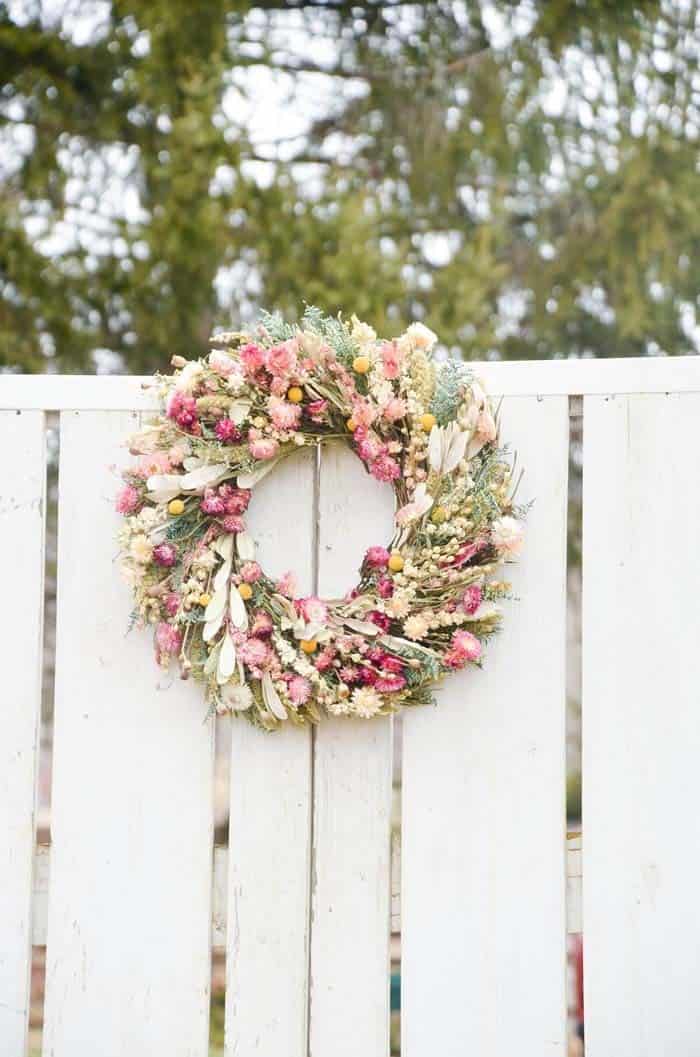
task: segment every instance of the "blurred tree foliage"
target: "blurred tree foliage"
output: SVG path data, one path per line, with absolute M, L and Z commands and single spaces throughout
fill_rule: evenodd
M 689 351 L 700 284 L 700 214 L 696 206 L 700 98 L 698 10 L 694 0 L 628 3 L 623 0 L 389 0 L 259 0 L 52 1 L 17 0 L 0 6 L 0 365 L 32 371 L 115 369 L 150 371 L 175 354 L 201 350 L 212 327 L 247 319 L 260 302 L 294 315 L 304 299 L 330 311 L 355 311 L 388 331 L 421 317 L 466 357 L 671 354 Z M 271 93 L 286 96 L 269 139 Z

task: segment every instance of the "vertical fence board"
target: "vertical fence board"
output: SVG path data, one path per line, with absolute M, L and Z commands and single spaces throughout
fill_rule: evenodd
M 506 437 L 526 471 L 518 501 L 536 499 L 528 518 L 526 547 L 519 565 L 505 571 L 520 601 L 507 607 L 503 630 L 489 645 L 484 670 L 451 675 L 439 692 L 437 710 L 413 711 L 404 717 L 402 843 L 402 1054 L 406 1057 L 521 1054 L 526 1057 L 565 1053 L 565 633 L 568 410 L 566 397 L 506 399 L 503 410 Z
M 130 413 L 62 413 L 59 488 L 59 565 L 51 884 L 49 911 L 44 1048 L 45 1057 L 93 1057 L 97 1049 L 116 1057 L 203 1057 L 208 1051 L 212 845 L 213 724 L 205 721 L 201 690 L 155 668 L 150 634 L 136 630 L 126 636 L 131 596 L 114 563 L 117 516 L 112 509 L 116 483 L 107 466 L 118 459 L 124 437 L 138 425 Z
M 700 494 L 697 484 L 697 424 L 700 418 L 700 394 L 586 398 L 584 407 L 583 876 L 587 1054 L 635 1053 L 635 1057 L 682 1057 L 698 1051 L 698 1021 L 695 995 L 700 984 L 700 920 L 696 914 L 699 835 L 698 810 L 700 740 L 698 623 L 700 574 L 697 528 L 700 523 Z
M 226 1057 L 244 1057 L 257 1051 L 268 1057 L 307 1057 L 307 993 L 311 798 L 311 729 L 287 726 L 271 734 L 255 729 L 242 718 L 232 720 L 228 890 L 228 917 L 226 1022 Z M 247 522 L 258 546 L 257 557 L 268 575 L 277 576 L 291 568 L 298 575 L 300 591 L 311 592 L 314 560 L 314 456 L 310 451 L 283 465 L 257 487 Z
M 325 719 L 316 732 L 314 767 L 314 849 L 312 907 L 310 1057 L 386 1057 L 388 1052 L 389 1002 L 390 837 L 392 731 L 390 720 Z M 394 500 L 390 489 L 369 479 L 357 458 L 341 447 L 323 450 L 321 465 L 319 537 L 319 590 L 324 597 L 338 597 L 354 585 L 362 556 L 367 546 L 391 538 Z
M 35 828 L 34 813 L 41 693 L 45 468 L 44 415 L 40 412 L 0 412 L 0 526 L 2 533 L 0 565 L 6 612 L 0 644 L 0 662 L 4 683 L 3 702 L 0 711 L 0 876 L 3 885 L 0 900 L 0 1052 L 20 1056 L 25 1053 L 28 1016 L 31 954 L 31 902 Z M 10 618 L 10 607 L 18 615 Z

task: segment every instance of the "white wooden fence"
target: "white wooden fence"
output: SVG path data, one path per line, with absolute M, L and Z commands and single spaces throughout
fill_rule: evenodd
M 0 386 L 0 549 L 2 600 L 0 740 L 0 1055 L 25 1054 L 31 943 L 48 941 L 44 1057 L 206 1057 L 212 943 L 227 944 L 226 1057 L 386 1057 L 388 1050 L 392 723 L 326 721 L 315 734 L 294 728 L 266 737 L 239 721 L 233 724 L 228 865 L 213 845 L 214 725 L 204 722 L 197 688 L 158 676 L 147 635 L 124 635 L 131 601 L 114 567 L 113 465 L 126 457 L 120 443 L 149 404 L 137 378 L 1 377 Z M 697 643 L 700 582 L 698 455 L 700 358 L 483 365 L 490 390 L 503 396 L 504 431 L 526 469 L 522 499 L 534 497 L 525 555 L 513 578 L 519 596 L 482 672 L 452 677 L 440 695 L 440 708 L 408 713 L 403 726 L 401 907 L 403 1057 L 541 1057 L 566 1051 L 565 612 L 567 473 L 570 396 L 584 396 L 584 864 L 570 851 L 569 923 L 579 929 L 581 873 L 586 973 L 586 1024 L 588 1057 L 686 1057 L 700 1051 L 697 1010 L 700 965 L 696 878 L 700 849 L 700 650 Z M 265 565 L 275 571 L 291 567 L 326 595 L 349 587 L 364 548 L 387 538 L 392 514 L 390 490 L 372 483 L 349 453 L 330 450 L 323 453 L 318 479 L 312 459 L 303 456 L 260 486 L 249 517 Z M 36 850 L 34 814 L 41 674 L 47 409 L 61 411 L 56 696 L 49 884 L 47 849 Z

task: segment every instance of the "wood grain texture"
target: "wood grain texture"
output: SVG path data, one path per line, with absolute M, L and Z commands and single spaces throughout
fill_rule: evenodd
M 257 1052 L 267 1057 L 307 1057 L 309 878 L 311 839 L 311 729 L 287 726 L 273 733 L 260 732 L 242 718 L 232 719 L 229 848 L 226 1023 L 226 1057 L 247 1057 Z M 277 577 L 290 568 L 298 575 L 300 592 L 311 592 L 314 562 L 314 454 L 308 451 L 283 464 L 256 488 L 247 521 L 257 544 L 256 556 L 267 573 Z
M 386 1057 L 388 1050 L 389 1010 L 390 850 L 392 747 L 391 720 L 325 719 L 316 732 L 314 766 L 314 848 L 312 907 L 310 1057 Z M 364 552 L 370 544 L 384 542 L 392 536 L 393 491 L 368 477 L 358 459 L 344 448 L 324 448 L 321 462 L 319 536 L 319 590 L 324 597 L 338 597 L 354 585 Z
M 212 806 L 213 724 L 205 722 L 201 690 L 155 668 L 149 634 L 138 631 L 126 634 L 132 599 L 114 564 L 117 518 L 112 505 L 117 483 L 108 466 L 124 455 L 123 438 L 138 425 L 135 415 L 123 413 L 63 413 L 59 489 L 59 559 L 51 883 L 49 910 L 44 1057 L 93 1057 L 97 1040 L 102 1040 L 111 1057 L 206 1057 L 208 1047 L 213 817 Z
M 437 709 L 416 710 L 404 716 L 402 842 L 402 1057 L 522 1054 L 529 1057 L 566 1053 L 565 931 L 565 632 L 568 411 L 566 398 L 505 400 L 502 413 L 506 435 L 526 473 L 518 500 L 537 499 L 528 516 L 526 547 L 519 564 L 505 569 L 520 600 L 507 608 L 502 632 L 489 644 L 484 669 L 451 675 L 439 692 Z
M 697 913 L 697 872 L 700 844 L 698 813 L 700 736 L 698 622 L 700 590 L 700 555 L 697 544 L 700 504 L 697 482 L 697 426 L 700 419 L 700 395 L 661 395 L 629 398 L 590 398 L 584 404 L 583 843 L 583 909 L 585 933 L 586 1053 L 593 1057 L 625 1052 L 640 1057 L 684 1057 L 699 1050 L 696 994 L 700 985 L 700 920 Z
M 34 815 L 41 697 L 42 634 L 44 559 L 45 456 L 44 413 L 35 411 L 21 414 L 0 411 L 0 577 L 3 587 L 5 617 L 0 638 L 0 664 L 4 682 L 0 715 L 0 875 L 2 890 L 0 897 L 0 1052 L 19 1057 L 25 1053 L 28 1017 L 31 955 L 31 897 L 35 831 Z

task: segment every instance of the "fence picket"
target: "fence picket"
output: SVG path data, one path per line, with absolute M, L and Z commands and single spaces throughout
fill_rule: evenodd
M 100 1050 L 114 1057 L 203 1057 L 208 1051 L 212 845 L 213 724 L 205 722 L 200 690 L 155 669 L 149 636 L 138 631 L 126 636 L 131 598 L 114 565 L 116 521 L 112 500 L 116 485 L 107 465 L 116 462 L 125 434 L 136 427 L 137 416 L 126 413 L 62 413 L 59 491 L 59 565 L 51 883 L 49 910 L 44 1051 L 46 1057 L 92 1057 Z
M 390 840 L 392 753 L 391 720 L 361 720 L 325 719 L 315 733 L 314 774 L 314 840 L 311 949 L 310 1057 L 385 1057 L 388 1052 L 389 1010 Z M 324 597 L 339 596 L 353 586 L 365 548 L 391 537 L 394 501 L 390 489 L 369 479 L 356 457 L 342 448 L 324 448 L 321 461 L 319 539 L 319 590 Z
M 226 1025 L 226 1054 L 230 1057 L 261 1051 L 268 1057 L 307 1057 L 309 875 L 311 827 L 311 729 L 286 727 L 270 735 L 252 727 L 242 718 L 232 720 L 229 842 Z M 276 473 L 258 486 L 247 519 L 258 546 L 257 557 L 267 573 L 276 577 L 291 568 L 299 578 L 299 590 L 311 593 L 314 561 L 314 456 L 310 451 L 279 467 Z
M 25 1054 L 29 1004 L 31 953 L 31 895 L 35 834 L 34 813 L 41 693 L 45 468 L 44 413 L 35 411 L 22 413 L 0 412 L 0 523 L 2 527 L 1 574 L 7 616 L 0 641 L 0 663 L 5 683 L 0 719 L 0 877 L 2 881 L 0 912 L 0 1052 L 20 1056 Z
M 503 413 L 507 438 L 527 471 L 517 500 L 536 499 L 528 517 L 526 549 L 518 566 L 506 572 L 521 600 L 508 608 L 502 633 L 490 643 L 484 671 L 451 676 L 438 693 L 438 710 L 417 710 L 404 717 L 402 840 L 402 1053 L 404 1057 L 521 1054 L 533 1057 L 566 1051 L 565 938 L 565 630 L 568 409 L 566 397 L 505 399 Z
M 700 718 L 697 687 L 700 682 L 700 653 L 696 647 L 700 585 L 697 527 L 700 522 L 700 494 L 697 487 L 697 426 L 700 410 L 699 394 L 585 398 L 584 408 L 583 841 L 583 895 L 587 1054 L 635 1053 L 635 1057 L 684 1057 L 699 1050 L 695 995 L 700 979 L 700 924 L 695 910 L 700 830 L 697 819 Z

